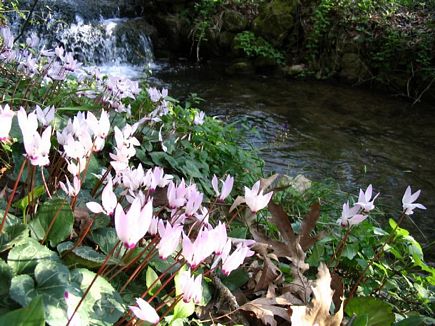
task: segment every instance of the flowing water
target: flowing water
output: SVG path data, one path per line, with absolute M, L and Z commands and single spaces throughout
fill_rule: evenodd
M 329 178 L 336 180 L 343 190 L 357 195 L 359 187 L 366 187 L 371 183 L 380 195 L 377 202 L 386 207 L 388 212 L 399 214 L 401 209 L 401 198 L 408 184 L 414 190 L 421 189 L 422 193 L 418 201 L 428 206 L 426 211 L 416 211 L 412 217 L 421 232 L 409 221 L 404 225 L 412 230 L 415 237 L 426 243 L 435 240 L 433 221 L 435 209 L 435 165 L 433 159 L 435 155 L 435 126 L 434 105 L 422 104 L 410 107 L 408 102 L 382 93 L 323 82 L 309 81 L 293 81 L 261 76 L 237 77 L 225 75 L 221 66 L 172 65 L 164 64 L 154 75 L 153 83 L 169 88 L 170 95 L 183 98 L 190 93 L 196 93 L 206 101 L 200 107 L 209 114 L 228 120 L 240 120 L 251 129 L 248 142 L 258 148 L 266 163 L 266 170 L 292 175 L 302 174 L 313 180 L 319 181 Z
M 419 201 L 427 206 L 427 211 L 419 211 L 412 216 L 417 227 L 408 222 L 405 226 L 413 230 L 412 234 L 422 242 L 434 242 L 433 215 L 435 211 L 435 142 L 435 118 L 433 105 L 422 104 L 412 107 L 405 101 L 380 93 L 322 82 L 304 81 L 290 81 L 263 76 L 233 77 L 224 74 L 222 65 L 153 64 L 152 46 L 146 31 L 147 23 L 140 18 L 122 17 L 116 1 L 101 1 L 97 3 L 106 5 L 101 8 L 92 5 L 95 1 L 44 0 L 41 4 L 53 6 L 49 13 L 40 13 L 46 20 L 46 24 L 33 26 L 29 32 L 36 32 L 48 46 L 60 43 L 87 64 L 98 64 L 104 72 L 140 79 L 150 67 L 155 69 L 150 83 L 169 88 L 171 96 L 182 98 L 191 93 L 195 93 L 206 100 L 200 107 L 208 113 L 229 121 L 240 120 L 251 129 L 248 142 L 258 148 L 266 163 L 267 172 L 278 172 L 293 176 L 302 174 L 313 180 L 321 181 L 328 177 L 336 180 L 343 190 L 356 194 L 359 188 L 372 184 L 381 195 L 377 201 L 387 207 L 387 211 L 397 213 L 401 208 L 401 197 L 407 185 L 423 190 Z M 21 27 L 17 19 L 15 25 L 16 31 Z

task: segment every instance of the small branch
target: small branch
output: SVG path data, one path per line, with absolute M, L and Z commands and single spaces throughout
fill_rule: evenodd
M 23 35 L 30 21 L 30 19 L 34 11 L 39 0 L 35 0 L 33 4 L 31 9 L 30 10 L 29 14 L 21 29 L 19 34 L 18 35 L 14 40 L 14 43 L 16 43 Z
M 236 318 L 237 322 L 241 323 L 243 325 L 250 325 L 249 321 L 246 318 L 240 311 L 239 309 L 240 307 L 235 297 L 231 292 L 213 272 L 211 275 L 214 284 L 219 292 L 220 296 L 220 301 L 224 301 L 224 302 L 228 303 L 229 307 L 232 311 L 231 312 Z M 226 314 L 225 316 L 226 316 L 230 314 Z

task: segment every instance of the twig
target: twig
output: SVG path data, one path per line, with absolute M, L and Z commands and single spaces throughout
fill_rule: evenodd
M 14 40 L 14 43 L 22 37 L 26 29 L 28 24 L 29 24 L 30 20 L 31 17 L 39 0 L 35 0 L 33 4 L 31 9 L 30 10 L 29 14 L 21 29 L 19 34 L 18 35 Z

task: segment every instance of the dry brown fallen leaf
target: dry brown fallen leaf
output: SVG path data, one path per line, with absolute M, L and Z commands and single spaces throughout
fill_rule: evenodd
M 318 275 L 317 279 L 312 287 L 314 297 L 309 306 L 291 306 L 292 312 L 291 320 L 292 325 L 305 326 L 311 326 L 315 325 L 322 326 L 339 326 L 343 318 L 343 305 L 341 301 L 340 308 L 336 314 L 330 315 L 329 311 L 330 309 L 334 291 L 331 288 L 331 276 L 328 267 L 322 262 L 318 269 Z
M 251 312 L 266 325 L 275 326 L 277 325 L 277 320 L 275 320 L 275 316 L 278 316 L 289 322 L 290 322 L 290 316 L 288 311 L 288 307 L 291 303 L 288 296 L 284 295 L 276 297 L 275 294 L 275 285 L 270 285 L 266 297 L 262 297 L 246 303 L 239 308 L 245 311 Z

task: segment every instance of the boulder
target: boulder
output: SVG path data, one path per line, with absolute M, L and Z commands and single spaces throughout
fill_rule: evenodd
M 344 80 L 353 82 L 358 80 L 363 79 L 368 75 L 368 71 L 366 66 L 363 62 L 360 57 L 357 53 L 344 53 L 341 59 L 341 70 L 339 74 L 340 78 L 344 79 Z
M 294 24 L 294 17 L 298 4 L 298 0 L 273 0 L 261 8 L 259 15 L 253 20 L 253 29 L 256 35 L 260 35 L 276 47 L 281 47 L 283 44 L 286 38 L 292 31 Z
M 243 31 L 247 28 L 248 24 L 249 23 L 247 18 L 241 13 L 237 11 L 233 10 L 227 10 L 223 13 L 222 20 L 223 20 L 222 25 L 222 30 L 225 31 L 237 33 Z
M 225 69 L 225 72 L 230 75 L 236 75 L 243 74 L 241 75 L 251 74 L 255 73 L 255 69 L 252 63 L 248 60 L 238 60 Z

